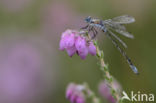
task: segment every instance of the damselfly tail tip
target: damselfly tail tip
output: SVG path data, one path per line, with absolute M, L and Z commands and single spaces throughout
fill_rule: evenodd
M 138 69 L 133 65 L 130 65 L 131 68 L 135 74 L 139 75 Z

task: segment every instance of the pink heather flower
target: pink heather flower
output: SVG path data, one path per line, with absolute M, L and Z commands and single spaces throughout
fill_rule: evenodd
M 78 102 L 76 103 L 85 103 L 85 99 L 82 97 L 78 97 L 76 101 Z
M 116 103 L 116 99 L 112 96 L 110 89 L 108 86 L 107 81 L 104 81 L 100 83 L 99 88 L 99 93 L 110 102 L 112 103 Z M 122 91 L 121 90 L 121 87 L 118 82 L 114 80 L 113 84 L 113 88 L 118 92 Z
M 87 43 L 85 38 L 80 36 L 78 37 L 77 38 L 77 39 L 75 43 L 75 46 L 78 52 L 78 55 L 82 58 L 80 59 L 85 59 L 88 53 Z
M 75 44 L 77 50 L 81 52 L 83 52 L 86 48 L 87 50 L 86 41 L 84 37 L 78 36 Z
M 64 33 L 63 31 L 60 42 L 60 47 L 59 49 L 63 51 L 64 50 L 66 50 L 69 56 L 72 57 L 76 52 L 80 57 L 81 59 L 85 59 L 88 54 L 89 53 L 94 56 L 95 54 L 96 56 L 96 49 L 95 45 L 91 42 L 88 44 L 90 45 L 88 45 L 85 37 L 78 35 L 79 33 L 78 31 L 70 30 L 66 30 Z
M 71 98 L 71 96 L 75 88 L 75 84 L 73 83 L 72 83 L 68 85 L 66 92 L 66 97 L 67 99 Z
M 66 38 L 65 44 L 65 48 L 69 48 L 74 46 L 75 42 L 75 35 L 76 34 L 72 33 L 69 35 L 65 36 Z
M 78 52 L 78 54 L 80 57 L 80 58 L 84 60 L 86 57 L 88 53 L 88 50 L 87 49 L 82 52 Z
M 76 53 L 76 49 L 74 45 L 73 47 L 67 48 L 66 49 L 67 52 L 70 57 L 71 57 Z
M 60 45 L 59 49 L 63 51 L 65 48 L 65 39 L 61 39 L 60 42 L 59 47 Z
M 61 38 L 63 38 L 67 35 L 70 35 L 72 32 L 72 30 L 68 29 L 64 32 L 63 31 Z
M 61 37 L 60 44 L 60 50 L 63 50 L 74 46 L 75 40 L 75 33 L 70 30 L 66 30 L 62 35 Z
M 88 51 L 92 56 L 96 55 L 96 49 L 95 45 L 91 42 L 90 42 L 88 47 Z
M 82 85 L 77 85 L 73 83 L 72 83 L 68 85 L 66 92 L 66 98 L 70 100 L 71 102 L 72 103 L 85 103 L 85 97 L 83 92 L 84 88 Z

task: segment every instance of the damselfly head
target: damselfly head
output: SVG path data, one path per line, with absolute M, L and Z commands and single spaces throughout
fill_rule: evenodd
M 85 18 L 85 20 L 88 24 L 89 23 L 91 22 L 91 16 L 89 16 Z

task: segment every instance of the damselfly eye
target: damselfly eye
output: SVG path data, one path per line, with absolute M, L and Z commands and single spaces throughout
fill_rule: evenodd
M 89 16 L 85 18 L 85 20 L 88 24 L 91 20 L 91 16 Z

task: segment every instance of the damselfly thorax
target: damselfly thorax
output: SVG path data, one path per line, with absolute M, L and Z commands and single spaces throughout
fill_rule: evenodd
M 98 19 L 90 19 L 89 25 L 95 27 L 96 28 L 97 26 L 97 28 L 105 31 L 106 33 L 106 29 L 102 20 Z

